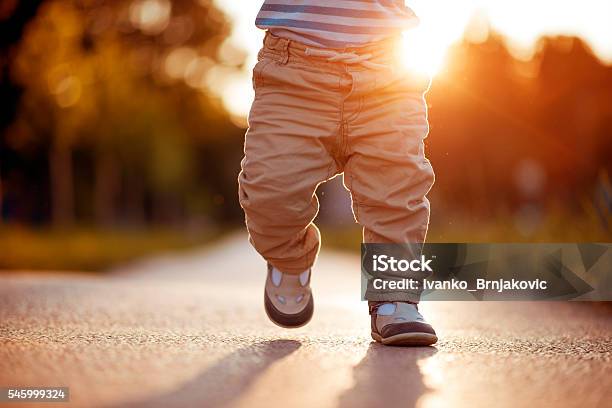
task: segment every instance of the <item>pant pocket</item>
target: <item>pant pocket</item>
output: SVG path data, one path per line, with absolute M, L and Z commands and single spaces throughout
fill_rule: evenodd
M 253 69 L 253 74 L 252 78 L 253 84 L 253 88 L 255 92 L 264 86 L 264 72 L 267 66 L 274 62 L 271 58 L 264 58 L 257 62 L 257 63 Z

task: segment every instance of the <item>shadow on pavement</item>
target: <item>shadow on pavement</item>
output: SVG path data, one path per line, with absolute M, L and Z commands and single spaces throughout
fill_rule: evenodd
M 406 408 L 415 407 L 418 399 L 429 390 L 423 382 L 423 375 L 417 363 L 422 360 L 432 356 L 438 351 L 435 347 L 420 347 L 416 348 L 390 347 L 372 342 L 369 347 L 364 357 L 353 369 L 353 376 L 355 385 L 340 396 L 338 408 L 381 407 L 401 406 Z
M 274 340 L 257 343 L 240 349 L 225 357 L 202 373 L 179 388 L 165 394 L 152 396 L 150 398 L 121 404 L 116 406 L 135 408 L 140 407 L 226 407 L 239 398 L 250 386 L 269 366 L 296 351 L 301 345 L 300 341 L 290 340 Z

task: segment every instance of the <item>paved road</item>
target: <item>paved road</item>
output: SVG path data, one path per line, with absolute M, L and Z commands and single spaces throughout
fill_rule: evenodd
M 315 317 L 309 326 L 291 332 L 277 328 L 267 321 L 262 305 L 263 262 L 251 251 L 243 236 L 232 236 L 209 250 L 167 257 L 136 264 L 107 275 L 0 273 L 0 385 L 70 385 L 72 406 L 120 407 L 271 407 L 352 407 L 389 406 L 418 407 L 610 406 L 612 399 L 612 308 L 578 303 L 520 303 L 432 302 L 421 307 L 442 338 L 436 347 L 407 349 L 387 348 L 371 342 L 366 306 L 355 300 L 359 294 L 358 257 L 323 251 L 313 281 L 316 298 Z

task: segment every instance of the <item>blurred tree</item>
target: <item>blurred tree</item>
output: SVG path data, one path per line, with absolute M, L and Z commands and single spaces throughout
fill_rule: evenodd
M 428 96 L 430 111 L 431 135 L 427 140 L 430 156 L 438 176 L 433 191 L 434 212 L 440 206 L 439 214 L 459 212 L 459 218 L 468 222 L 486 221 L 525 210 L 533 214 L 527 223 L 536 226 L 543 208 L 560 205 L 569 215 L 580 211 L 585 201 L 594 205 L 592 197 L 598 183 L 598 174 L 603 171 L 609 174 L 612 169 L 612 142 L 609 125 L 612 121 L 612 105 L 608 102 L 612 91 L 612 68 L 601 63 L 582 40 L 571 37 L 543 38 L 532 60 L 518 60 L 512 56 L 499 35 L 491 33 L 478 44 L 465 40 L 451 48 L 446 69 L 435 78 Z
M 609 99 L 612 94 L 612 67 L 603 65 L 583 41 L 573 37 L 560 36 L 540 39 L 538 58 L 540 67 L 535 85 L 539 108 L 533 120 L 549 130 L 556 148 L 548 150 L 548 160 L 551 176 L 560 185 L 564 199 L 571 199 L 575 192 L 585 188 L 594 189 L 599 175 L 602 170 L 612 171 L 612 138 L 607 124 L 612 120 L 612 106 Z
M 525 91 L 513 70 L 513 60 L 499 35 L 492 33 L 481 43 L 464 42 L 456 45 L 450 50 L 448 68 L 434 80 L 427 99 L 431 106 L 430 115 L 432 127 L 432 137 L 428 139 L 431 149 L 432 159 L 439 175 L 437 189 L 444 194 L 463 201 L 461 205 L 467 208 L 471 213 L 489 216 L 495 211 L 495 205 L 487 206 L 491 196 L 497 196 L 496 202 L 510 202 L 510 191 L 498 187 L 512 184 L 512 172 L 489 171 L 493 168 L 511 169 L 520 155 L 512 149 L 518 144 L 510 143 L 531 130 L 525 124 L 523 107 L 526 101 Z M 449 170 L 448 166 L 456 166 L 461 171 Z
M 0 2 L 0 95 L 2 95 L 3 108 L 0 111 L 0 135 L 14 119 L 17 104 L 15 103 L 20 95 L 20 88 L 10 81 L 9 76 L 10 58 L 12 54 L 14 45 L 20 40 L 24 26 L 35 14 L 40 2 L 34 0 L 25 2 L 16 0 L 4 0 Z M 7 189 L 3 184 L 3 152 L 6 148 L 3 138 L 0 138 L 0 223 L 2 223 L 4 216 L 4 189 Z
M 210 139 L 240 132 L 227 119 L 221 108 L 210 101 L 205 84 L 206 70 L 216 63 L 216 53 L 228 29 L 224 18 L 209 2 L 155 0 L 113 1 L 86 1 L 48 0 L 25 32 L 13 65 L 14 80 L 25 88 L 17 120 L 30 130 L 29 134 L 48 149 L 53 222 L 57 225 L 70 225 L 75 215 L 75 188 L 73 154 L 78 146 L 91 146 L 93 157 L 92 205 L 94 217 L 101 226 L 114 225 L 120 207 L 122 217 L 143 221 L 145 217 L 147 195 L 152 205 L 150 215 L 158 221 L 177 221 L 184 211 L 186 193 L 197 188 L 194 147 L 201 143 L 215 143 Z M 207 128 L 219 134 L 201 134 Z M 194 118 L 185 118 L 187 109 Z M 219 156 L 209 161 L 223 160 Z

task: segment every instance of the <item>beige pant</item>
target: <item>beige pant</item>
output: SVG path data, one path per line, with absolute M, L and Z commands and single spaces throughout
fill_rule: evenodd
M 319 231 L 312 222 L 318 211 L 318 201 L 315 192 L 318 185 L 344 171 L 344 184 L 351 194 L 355 219 L 364 227 L 363 242 L 380 243 L 424 242 L 429 221 L 429 203 L 426 196 L 434 181 L 434 174 L 429 161 L 425 158 L 423 141 L 428 132 L 427 109 L 423 95 L 429 85 L 429 79 L 415 77 L 397 67 L 394 41 L 346 51 L 361 55 L 372 54 L 368 62 L 331 62 L 317 50 L 309 51 L 304 45 L 268 34 L 253 73 L 253 81 L 256 94 L 249 117 L 249 128 L 245 137 L 245 154 L 239 179 L 239 199 L 244 210 L 251 243 L 268 262 L 283 272 L 291 274 L 300 273 L 312 266 L 318 253 L 320 241 Z

